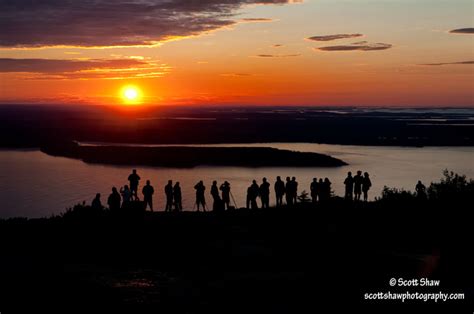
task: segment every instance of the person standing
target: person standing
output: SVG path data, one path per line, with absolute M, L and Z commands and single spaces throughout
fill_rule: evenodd
M 426 193 L 426 188 L 424 184 L 419 180 L 416 186 L 415 185 L 416 195 L 418 199 L 425 199 L 427 198 Z
M 170 212 L 172 211 L 173 201 L 173 187 L 172 180 L 169 180 L 167 185 L 166 185 L 164 190 L 165 192 L 166 199 L 165 212 Z
M 261 200 L 262 204 L 262 208 L 269 208 L 269 199 L 270 189 L 270 185 L 267 181 L 267 178 L 264 177 L 262 180 L 263 181 L 259 188 L 259 193 Z
M 257 180 L 253 180 L 251 185 L 248 187 L 247 192 L 247 209 L 251 208 L 252 209 L 258 209 L 257 201 L 256 200 L 259 195 L 259 187 L 256 181 Z
M 200 209 L 200 205 L 202 205 L 203 209 L 203 211 L 206 211 L 205 193 L 205 189 L 206 189 L 203 183 L 203 181 L 201 181 L 195 185 L 194 188 L 196 191 L 196 200 L 195 205 L 197 206 L 197 210 L 199 213 Z
M 317 178 L 313 178 L 313 180 L 310 186 L 311 196 L 312 199 L 312 203 L 315 204 L 317 203 L 317 199 L 319 186 L 318 185 Z
M 182 194 L 180 184 L 179 182 L 176 182 L 173 189 L 173 195 L 175 207 L 176 212 L 177 211 L 182 211 Z
M 226 209 L 228 210 L 230 206 L 230 183 L 227 181 L 225 181 L 220 187 L 220 189 L 222 193 L 222 200 Z
M 323 186 L 323 190 L 324 198 L 325 200 L 329 200 L 331 196 L 331 184 L 332 184 L 330 180 L 326 177 L 324 180 Z
M 277 176 L 276 181 L 274 185 L 274 189 L 276 197 L 276 205 L 277 207 L 282 206 L 283 202 L 283 197 L 285 193 L 285 185 L 280 176 Z
M 291 206 L 293 205 L 292 190 L 292 185 L 290 177 L 286 177 L 285 191 L 286 193 L 286 200 L 287 206 Z
M 295 204 L 297 203 L 298 184 L 298 182 L 296 181 L 296 177 L 292 177 L 291 184 L 292 191 L 291 189 L 292 195 L 292 203 Z
M 348 172 L 346 179 L 344 180 L 345 190 L 345 199 L 349 201 L 352 201 L 353 199 L 354 183 L 354 179 L 351 172 Z
M 369 177 L 369 173 L 367 172 L 365 172 L 364 175 L 362 182 L 362 189 L 364 198 L 364 202 L 367 202 L 368 200 L 368 192 L 372 185 L 371 181 Z
M 151 180 L 147 180 L 145 185 L 142 190 L 142 194 L 144 195 L 145 209 L 145 211 L 148 205 L 153 213 L 153 200 L 154 188 L 151 186 L 150 181 Z
M 120 189 L 120 193 L 122 197 L 122 208 L 128 209 L 129 208 L 132 195 L 132 193 L 127 184 L 124 187 Z
M 137 170 L 133 168 L 132 172 L 133 173 L 129 175 L 128 180 L 130 184 L 130 189 L 132 197 L 138 198 L 138 188 L 139 182 L 141 178 L 140 177 L 137 173 Z
M 362 172 L 359 170 L 358 172 L 357 170 L 357 175 L 353 177 L 354 188 L 355 201 L 360 201 L 361 194 L 362 190 L 362 186 L 363 182 Z
M 219 194 L 219 190 L 217 185 L 217 181 L 213 181 L 211 188 L 210 193 L 213 199 L 213 211 L 217 211 L 221 209 L 221 204 L 222 202 Z

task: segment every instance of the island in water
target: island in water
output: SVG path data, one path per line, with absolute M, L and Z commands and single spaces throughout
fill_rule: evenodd
M 41 151 L 50 155 L 80 159 L 84 162 L 117 165 L 135 165 L 167 167 L 190 168 L 200 166 L 230 166 L 253 167 L 336 167 L 348 165 L 344 161 L 327 155 L 307 152 L 298 152 L 265 147 L 205 147 L 171 146 L 152 147 L 111 145 L 107 146 L 84 146 L 72 141 L 46 145 L 41 147 Z

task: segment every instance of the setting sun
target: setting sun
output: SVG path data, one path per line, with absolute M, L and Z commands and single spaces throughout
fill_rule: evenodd
M 126 104 L 135 104 L 139 103 L 141 96 L 140 90 L 137 87 L 133 86 L 127 86 L 123 88 L 122 91 L 121 95 Z

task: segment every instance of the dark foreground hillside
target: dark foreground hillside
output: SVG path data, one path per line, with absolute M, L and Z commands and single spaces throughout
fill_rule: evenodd
M 354 204 L 337 198 L 316 207 L 301 203 L 298 207 L 252 211 L 244 209 L 221 213 L 153 213 L 126 215 L 71 213 L 63 217 L 35 220 L 14 219 L 0 222 L 0 237 L 2 241 L 0 264 L 0 306 L 6 314 L 8 309 L 19 310 L 31 306 L 38 311 L 81 312 L 103 311 L 110 312 L 116 308 L 131 313 L 146 311 L 157 313 L 336 313 L 347 307 L 355 311 L 382 313 L 392 310 L 399 313 L 418 308 L 426 312 L 437 311 L 455 313 L 473 306 L 474 289 L 471 204 L 449 204 L 443 201 L 431 202 L 412 198 Z M 465 300 L 437 301 L 364 301 L 364 293 L 404 291 L 421 292 L 465 293 Z M 440 287 L 389 287 L 390 278 L 426 278 L 440 280 Z

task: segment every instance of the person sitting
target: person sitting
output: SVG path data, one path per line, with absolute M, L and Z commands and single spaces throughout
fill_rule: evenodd
M 91 204 L 91 208 L 96 211 L 99 211 L 103 209 L 103 207 L 101 201 L 101 194 L 99 193 L 97 193 Z
M 109 195 L 107 203 L 111 211 L 116 212 L 120 209 L 121 201 L 121 197 L 116 188 L 117 187 L 113 187 L 112 189 L 112 193 Z

